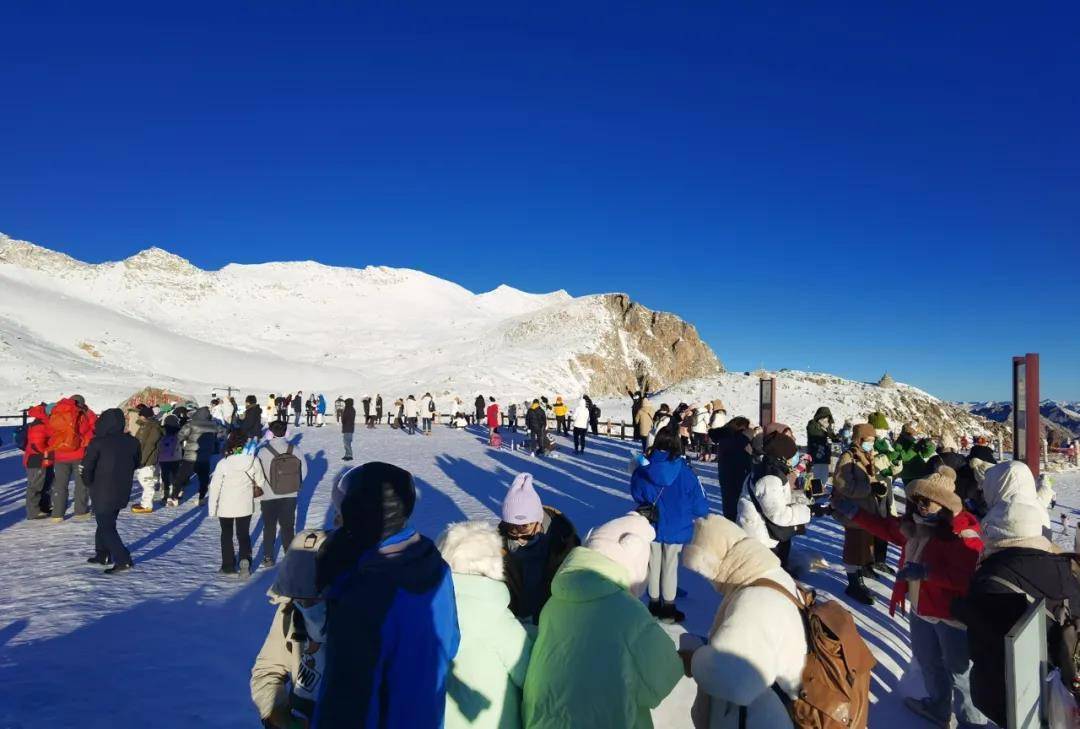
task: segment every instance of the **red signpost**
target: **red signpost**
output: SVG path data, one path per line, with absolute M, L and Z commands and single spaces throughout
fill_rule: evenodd
M 1039 478 L 1041 453 L 1040 438 L 1041 428 L 1039 402 L 1039 354 L 1029 353 L 1025 355 L 1013 357 L 1013 459 L 1025 461 L 1035 478 Z
M 763 378 L 759 381 L 759 400 L 760 404 L 759 415 L 759 424 L 763 429 L 772 423 L 776 421 L 776 378 Z

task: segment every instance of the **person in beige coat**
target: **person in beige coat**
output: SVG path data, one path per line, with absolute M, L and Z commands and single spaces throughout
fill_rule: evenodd
M 840 456 L 833 474 L 833 498 L 854 502 L 862 510 L 878 515 L 879 500 L 887 491 L 890 486 L 874 479 L 876 471 L 873 463 L 876 434 L 872 425 L 864 423 L 854 426 L 851 447 Z M 873 597 L 863 579 L 864 569 L 874 564 L 874 547 L 872 535 L 836 514 L 845 527 L 843 557 L 848 583 L 845 593 L 860 603 L 873 605 Z
M 308 726 L 314 713 L 324 661 L 325 603 L 316 588 L 316 562 L 326 539 L 326 531 L 308 530 L 297 534 L 280 565 L 277 577 L 267 594 L 277 608 L 268 634 L 252 668 L 250 682 L 251 696 L 264 727 L 276 729 L 298 729 Z
M 634 420 L 635 434 L 636 439 L 641 442 L 643 451 L 645 450 L 647 444 L 648 438 L 652 431 L 654 423 L 654 410 L 651 402 L 647 399 L 643 399 Z

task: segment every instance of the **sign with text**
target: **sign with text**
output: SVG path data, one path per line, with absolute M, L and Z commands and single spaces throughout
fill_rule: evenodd
M 1005 669 L 1008 727 L 1016 729 L 1037 729 L 1043 725 L 1043 704 L 1042 693 L 1047 672 L 1046 637 L 1046 616 L 1045 599 L 1030 606 L 1005 637 L 1005 650 L 1006 658 Z
M 1040 457 L 1041 453 L 1040 438 L 1039 383 L 1039 354 L 1029 353 L 1023 356 L 1013 357 L 1013 459 L 1024 461 L 1029 467 L 1033 475 L 1037 478 L 1040 472 Z
M 763 428 L 776 421 L 776 378 L 761 378 L 759 386 L 759 400 L 760 404 L 759 419 L 759 425 Z

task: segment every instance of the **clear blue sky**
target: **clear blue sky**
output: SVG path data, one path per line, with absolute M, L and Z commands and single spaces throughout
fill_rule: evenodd
M 896 377 L 952 399 L 1006 398 L 1012 353 L 1042 352 L 1044 396 L 1080 399 L 1080 64 L 1077 3 L 709 3 L 494 3 L 230 2 L 5 4 L 0 15 L 0 230 L 90 260 L 117 259 L 154 243 L 212 269 L 225 263 L 308 258 L 341 265 L 383 264 L 418 268 L 479 291 L 504 283 L 528 290 L 625 291 L 649 307 L 673 311 L 695 323 L 730 369 L 791 367 L 875 380 L 886 368 Z

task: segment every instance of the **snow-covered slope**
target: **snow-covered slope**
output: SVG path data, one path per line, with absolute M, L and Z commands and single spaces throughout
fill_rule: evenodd
M 413 270 L 371 266 L 361 269 L 333 267 L 309 261 L 230 266 L 207 272 L 164 250 L 152 247 L 118 263 L 88 264 L 48 249 L 0 235 L 0 409 L 8 411 L 25 403 L 78 391 L 98 407 L 113 404 L 143 385 L 165 386 L 201 397 L 225 384 L 262 394 L 280 390 L 404 393 L 428 390 L 438 395 L 473 395 L 478 391 L 525 396 L 542 390 L 610 394 L 641 383 L 665 385 L 720 371 L 719 360 L 691 326 L 673 315 L 648 311 L 618 293 L 573 298 L 564 291 L 535 295 L 504 286 L 478 296 L 456 284 Z
M 655 407 L 665 402 L 673 408 L 681 402 L 702 404 L 716 398 L 723 400 L 729 416 L 743 415 L 758 423 L 759 384 L 761 376 L 776 377 L 776 419 L 791 426 L 800 443 L 805 443 L 805 426 L 819 406 L 830 407 L 838 426 L 847 418 L 854 423 L 865 422 L 869 413 L 880 410 L 886 414 L 894 431 L 898 433 L 903 423 L 912 420 L 917 421 L 921 431 L 930 436 L 985 433 L 1011 441 L 1006 426 L 976 416 L 953 403 L 942 401 L 915 387 L 898 383 L 891 387 L 843 379 L 829 374 L 784 370 L 776 372 L 756 372 L 752 374 L 725 372 L 715 376 L 690 380 L 653 394 L 650 399 Z M 629 398 L 604 403 L 613 420 L 629 419 Z

